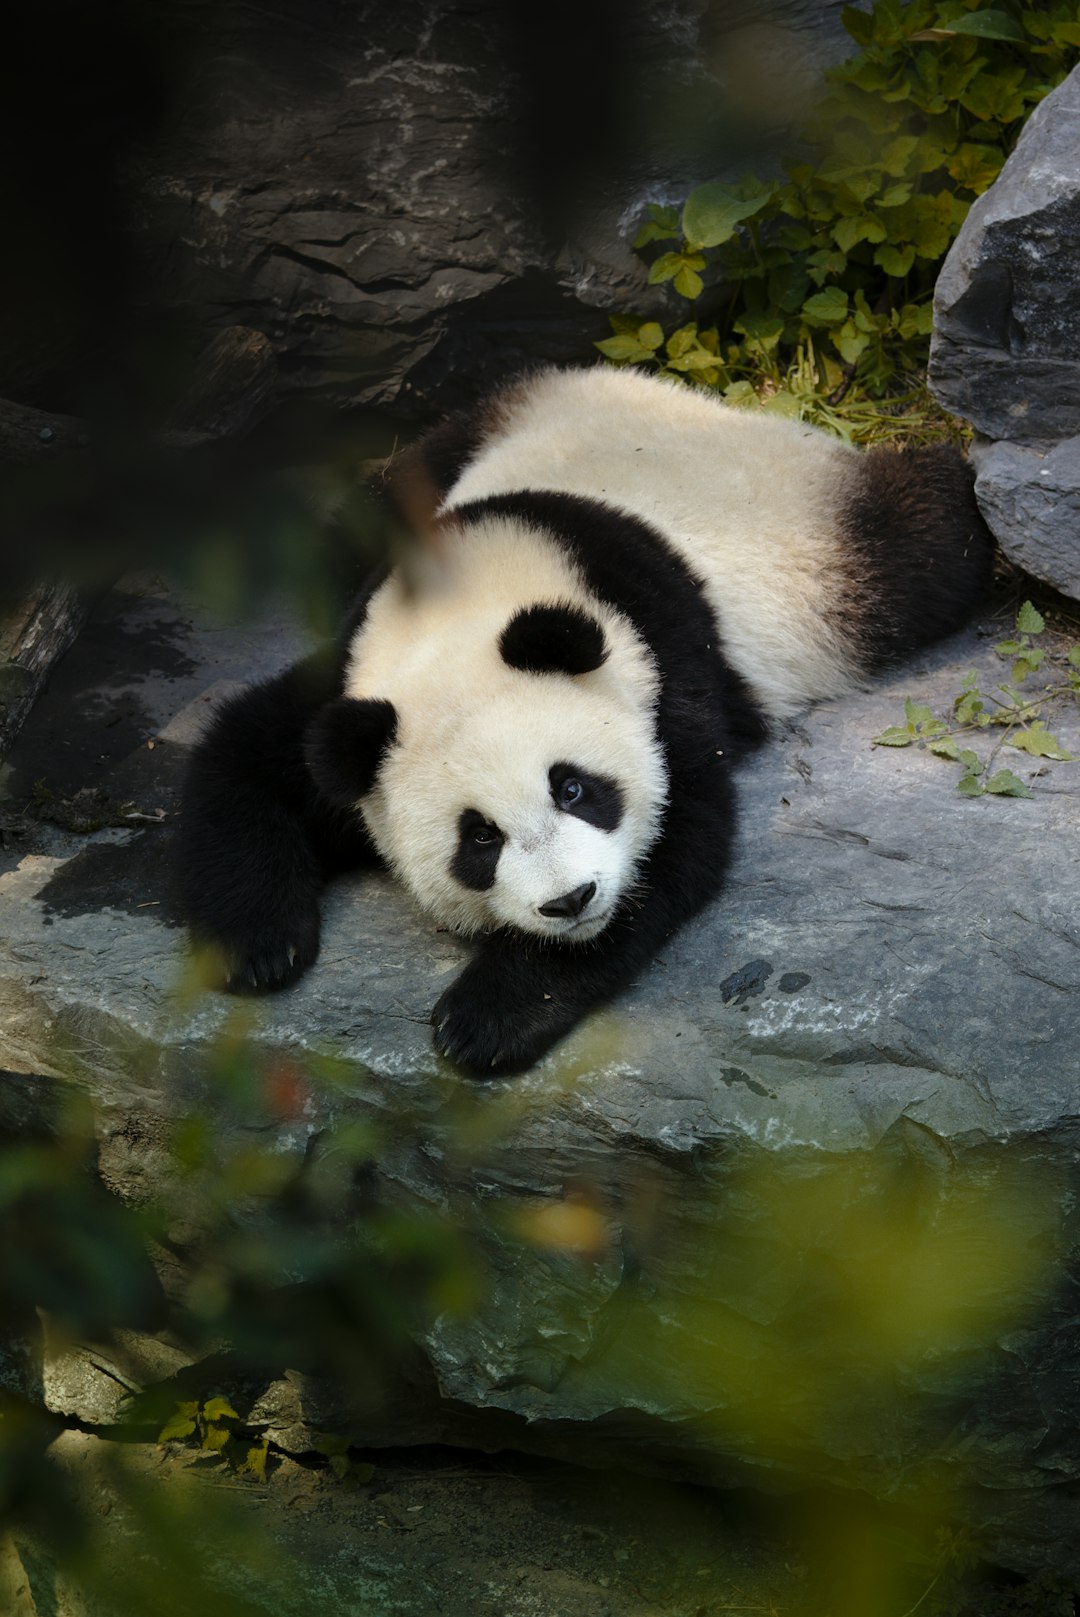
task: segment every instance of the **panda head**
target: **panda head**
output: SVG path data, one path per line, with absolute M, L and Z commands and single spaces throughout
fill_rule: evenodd
M 652 712 L 655 679 L 638 668 L 627 678 L 625 645 L 613 646 L 596 616 L 566 602 L 526 606 L 515 613 L 487 648 L 441 663 L 402 700 L 343 697 L 324 710 L 309 733 L 308 762 L 322 794 L 341 804 L 359 808 L 377 849 L 425 909 L 444 925 L 466 934 L 505 927 L 546 939 L 582 944 L 600 933 L 627 899 L 644 857 L 657 836 L 667 779 Z

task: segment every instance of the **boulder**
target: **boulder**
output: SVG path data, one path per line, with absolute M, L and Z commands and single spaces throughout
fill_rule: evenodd
M 1037 107 L 997 180 L 973 206 L 937 279 L 929 384 L 944 406 L 973 423 L 978 436 L 973 450 L 980 504 L 1007 557 L 1066 594 L 1080 597 L 1080 534 L 1075 515 L 1080 496 L 1080 460 L 1075 447 L 1080 428 L 1080 145 L 1080 68 Z
M 1075 1496 L 1080 1477 L 1076 1174 L 1080 1092 L 1080 866 L 1072 856 L 1079 794 L 1074 765 L 1014 757 L 1034 796 L 961 798 L 954 766 L 923 752 L 871 747 L 908 697 L 946 707 L 972 666 L 991 684 L 1001 664 L 975 629 L 867 689 L 805 715 L 743 768 L 740 851 L 723 899 L 676 936 L 638 982 L 523 1079 L 477 1086 L 434 1058 L 426 1015 L 467 949 L 429 924 L 385 875 L 335 882 L 327 897 L 323 956 L 300 985 L 244 1007 L 253 1059 L 308 1072 L 303 1102 L 259 1138 L 298 1159 L 321 1132 L 354 1120 L 376 1128 L 382 1143 L 369 1195 L 382 1205 L 442 1218 L 468 1241 L 480 1280 L 476 1302 L 417 1327 L 420 1374 L 380 1410 L 329 1410 L 327 1388 L 280 1385 L 262 1411 L 289 1448 L 333 1420 L 370 1443 L 446 1441 L 535 1451 L 779 1489 L 822 1483 L 970 1521 L 993 1559 L 1080 1576 Z M 41 824 L 10 843 L 1 874 L 0 1064 L 78 1083 L 94 1100 L 104 1183 L 136 1199 L 162 1182 L 171 1123 L 201 1104 L 223 1137 L 249 1138 L 212 1076 L 219 1039 L 238 1026 L 236 1001 L 190 995 L 164 860 L 179 771 L 210 699 L 295 654 L 298 636 L 280 616 L 229 633 L 146 581 L 105 603 L 37 706 L 12 755 L 9 790 L 44 778 L 60 800 L 89 787 L 119 809 L 91 834 Z M 99 1421 L 118 1385 L 153 1377 L 162 1357 L 126 1345 L 53 1364 L 46 1382 L 53 1406 Z M 1053 727 L 1078 752 L 1080 723 L 1066 715 Z M 113 1392 L 92 1390 L 112 1364 Z

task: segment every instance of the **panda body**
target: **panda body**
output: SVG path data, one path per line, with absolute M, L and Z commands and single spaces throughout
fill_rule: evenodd
M 547 371 L 520 389 L 507 389 L 500 402 L 499 428 L 450 488 L 443 511 L 480 499 L 524 489 L 546 489 L 603 501 L 638 518 L 664 537 L 696 576 L 715 616 L 727 654 L 771 718 L 789 717 L 814 700 L 841 694 L 859 675 L 858 595 L 844 532 L 844 513 L 853 500 L 860 460 L 858 452 L 808 424 L 726 406 L 714 395 L 632 370 L 600 369 L 588 371 Z
M 541 371 L 425 437 L 398 473 L 404 504 L 430 506 L 427 541 L 362 596 L 341 644 L 235 699 L 221 711 L 192 759 L 183 817 L 178 870 L 193 935 L 215 950 L 221 979 L 237 990 L 285 986 L 316 957 L 319 887 L 332 872 L 381 857 L 438 923 L 479 939 L 475 957 L 433 1011 L 437 1049 L 480 1075 L 521 1071 L 642 968 L 665 939 L 720 889 L 735 826 L 732 763 L 778 719 L 848 688 L 875 666 L 957 627 L 987 584 L 991 552 L 961 456 L 950 450 L 860 453 L 803 424 L 731 410 L 713 397 L 630 371 Z

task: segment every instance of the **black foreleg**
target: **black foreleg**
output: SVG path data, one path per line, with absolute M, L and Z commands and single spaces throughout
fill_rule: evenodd
M 601 936 L 579 946 L 556 945 L 515 933 L 495 933 L 484 940 L 470 964 L 438 1001 L 432 1014 L 437 1050 L 478 1077 L 511 1074 L 526 1070 L 594 1008 L 629 983 L 679 927 L 718 893 L 728 865 L 735 821 L 734 790 L 726 758 L 716 748 L 717 727 L 696 724 L 697 744 L 692 751 L 680 746 L 681 762 L 672 770 L 671 797 L 661 837 L 650 854 L 635 891 Z
M 373 857 L 360 818 L 326 804 L 318 795 L 303 758 L 303 736 L 314 714 L 340 691 L 341 655 L 328 652 L 313 656 L 274 679 L 249 688 L 223 706 L 193 756 L 184 789 L 176 862 L 180 901 L 194 941 L 205 953 L 211 979 L 236 992 L 277 989 L 296 979 L 317 957 L 320 933 L 319 896 L 326 874 Z

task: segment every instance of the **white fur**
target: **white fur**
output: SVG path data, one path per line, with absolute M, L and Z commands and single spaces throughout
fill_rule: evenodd
M 603 929 L 659 832 L 668 776 L 653 724 L 658 675 L 651 655 L 625 617 L 595 599 L 559 542 L 514 520 L 492 518 L 464 529 L 453 525 L 453 507 L 498 493 L 550 489 L 602 500 L 648 521 L 682 554 L 720 622 L 726 655 L 774 718 L 849 686 L 858 664 L 835 609 L 848 589 L 838 517 L 856 464 L 851 451 L 815 429 L 761 414 L 736 411 L 703 393 L 624 370 L 545 371 L 499 396 L 488 442 L 449 493 L 433 549 L 421 549 L 377 591 L 351 649 L 345 693 L 392 701 L 398 715 L 397 737 L 361 810 L 376 846 L 422 905 L 444 924 L 466 933 L 507 925 L 542 936 L 588 939 Z M 518 608 L 562 602 L 575 604 L 601 621 L 610 653 L 601 668 L 583 675 L 529 673 L 506 666 L 498 638 Z M 625 796 L 623 820 L 606 833 L 555 807 L 547 772 L 559 760 L 617 780 Z M 496 824 L 505 837 L 491 890 L 476 893 L 452 876 L 460 816 L 469 807 Z M 591 881 L 597 893 L 578 921 L 542 917 L 540 906 Z
M 499 428 L 449 493 L 445 509 L 495 494 L 531 489 L 561 491 L 603 500 L 647 521 L 678 549 L 701 584 L 722 630 L 726 655 L 773 717 L 790 716 L 815 699 L 840 694 L 858 677 L 855 646 L 837 625 L 837 607 L 851 590 L 838 518 L 858 463 L 857 452 L 818 429 L 764 413 L 732 409 L 713 395 L 633 370 L 597 369 L 543 372 L 507 392 L 500 402 Z
M 558 544 L 541 534 L 523 535 L 519 524 L 492 521 L 441 531 L 441 550 L 405 575 L 399 570 L 376 592 L 351 649 L 344 694 L 390 700 L 398 712 L 398 732 L 374 788 L 360 803 L 366 824 L 379 850 L 421 904 L 444 924 L 465 933 L 508 924 L 537 935 L 585 940 L 602 930 L 656 836 L 668 780 L 652 717 L 658 682 L 652 658 L 627 620 L 594 599 Z M 598 670 L 580 675 L 529 673 L 507 666 L 498 649 L 499 636 L 519 607 L 558 602 L 574 603 L 594 615 L 604 627 L 609 656 Z M 625 795 L 624 815 L 616 831 L 603 832 L 554 807 L 547 771 L 560 760 L 617 780 Z M 460 813 L 472 807 L 498 826 L 506 839 L 490 891 L 472 892 L 451 875 Z M 539 906 L 590 881 L 598 892 L 579 921 L 541 916 Z

